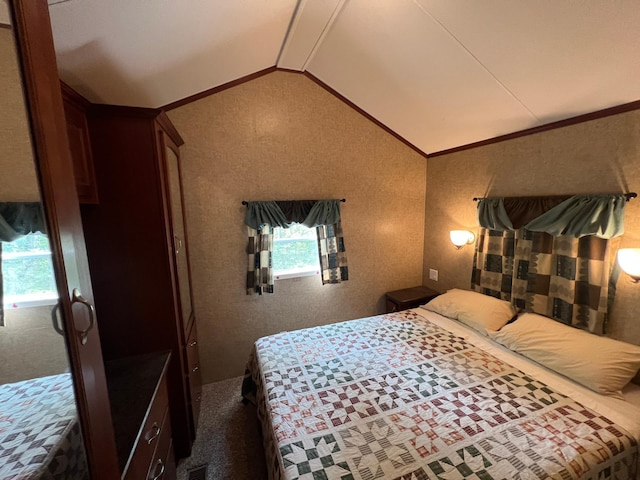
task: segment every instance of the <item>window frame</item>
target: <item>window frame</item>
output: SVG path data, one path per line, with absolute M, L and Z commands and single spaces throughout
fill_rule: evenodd
M 54 289 L 48 292 L 8 295 L 3 292 L 2 301 L 3 307 L 5 311 L 18 308 L 24 308 L 55 305 L 59 300 L 59 294 L 57 290 L 56 280 L 52 262 L 49 260 L 53 281 L 53 285 Z M 2 257 L 1 268 L 6 268 L 4 266 L 5 262 L 15 259 L 23 259 L 43 257 L 52 257 L 52 253 L 50 247 L 47 251 L 43 250 L 22 252 L 7 252 L 2 249 L 1 255 Z M 40 232 L 34 232 L 27 235 L 40 235 L 47 237 Z M 4 282 L 4 274 L 2 277 Z
M 321 270 L 319 254 L 316 254 L 316 260 L 317 262 L 313 267 L 309 266 L 287 269 L 278 269 L 274 261 L 272 268 L 274 281 L 313 276 L 320 275 L 320 268 Z M 303 237 L 297 237 L 282 239 L 276 239 L 276 229 L 283 229 L 283 227 L 273 227 L 273 243 L 274 255 L 276 248 L 276 243 L 289 240 L 300 240 L 311 241 L 311 238 Z M 315 228 L 310 228 L 298 223 L 297 223 L 292 226 L 300 226 L 314 232 L 314 236 L 313 240 L 317 246 L 317 233 L 315 232 Z

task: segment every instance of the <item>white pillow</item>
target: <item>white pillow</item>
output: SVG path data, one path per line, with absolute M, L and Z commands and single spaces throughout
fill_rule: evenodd
M 485 336 L 489 332 L 498 330 L 510 321 L 516 314 L 516 310 L 509 302 L 472 291 L 457 289 L 452 289 L 436 297 L 422 307 L 426 309 L 459 321 L 473 328 Z
M 599 336 L 558 322 L 547 317 L 531 313 L 522 314 L 515 322 L 504 327 L 498 332 L 490 334 L 491 338 L 508 348 L 525 356 L 601 394 L 622 398 L 621 391 L 640 369 L 640 346 Z

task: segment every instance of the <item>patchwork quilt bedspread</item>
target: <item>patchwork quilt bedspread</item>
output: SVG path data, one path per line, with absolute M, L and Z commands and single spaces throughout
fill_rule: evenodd
M 0 385 L 0 479 L 21 479 L 74 480 L 87 478 L 87 470 L 80 427 L 77 421 L 75 402 L 71 374 L 61 374 L 9 384 Z
M 270 479 L 358 479 L 447 480 L 538 479 L 631 480 L 637 478 L 638 443 L 629 433 L 609 420 L 431 322 L 412 310 L 279 334 L 258 339 L 253 348 L 242 393 L 257 404 L 263 431 Z

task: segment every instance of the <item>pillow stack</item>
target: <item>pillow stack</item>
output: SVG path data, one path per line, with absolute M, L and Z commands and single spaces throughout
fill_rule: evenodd
M 434 299 L 421 307 L 444 316 L 461 322 L 509 349 L 522 355 L 600 394 L 622 398 L 622 390 L 640 370 L 640 346 L 596 335 L 562 323 L 547 317 L 532 313 L 525 313 L 516 318 L 517 312 L 510 302 L 476 292 L 458 289 L 452 289 Z

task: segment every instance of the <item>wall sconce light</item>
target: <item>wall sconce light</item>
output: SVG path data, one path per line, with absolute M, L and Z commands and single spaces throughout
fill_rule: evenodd
M 623 271 L 632 278 L 634 283 L 640 283 L 640 248 L 623 248 L 618 251 L 618 262 Z
M 465 245 L 473 243 L 475 239 L 475 235 L 471 231 L 463 230 L 451 230 L 450 233 L 450 239 L 453 244 L 457 249 L 461 249 Z

